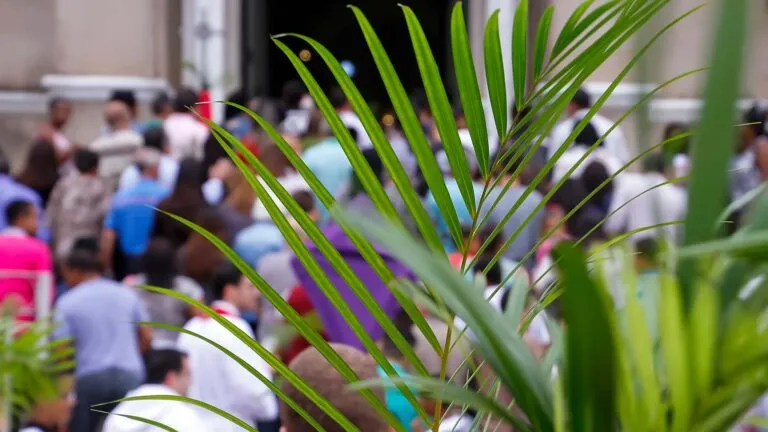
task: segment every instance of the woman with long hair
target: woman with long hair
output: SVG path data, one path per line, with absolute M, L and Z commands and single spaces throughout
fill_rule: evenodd
M 216 269 L 222 264 L 228 261 L 220 250 L 204 237 L 197 233 L 192 233 L 179 251 L 177 258 L 181 273 L 193 279 L 204 288 L 211 301 L 211 285 Z M 229 243 L 230 239 L 227 234 L 226 226 L 218 209 L 206 208 L 199 212 L 194 220 L 199 225 L 216 236 L 223 241 Z
M 207 207 L 202 191 L 203 177 L 202 169 L 199 162 L 190 158 L 181 161 L 175 186 L 172 194 L 158 205 L 159 210 L 193 221 L 200 210 Z M 184 225 L 170 217 L 161 213 L 155 222 L 154 237 L 160 237 L 168 239 L 175 247 L 179 247 L 187 241 L 191 231 Z
M 26 164 L 21 174 L 18 176 L 17 181 L 31 188 L 39 194 L 43 202 L 43 206 L 46 206 L 51 193 L 55 185 L 59 178 L 58 169 L 58 161 L 55 148 L 49 142 L 42 140 L 36 141 L 28 154 Z

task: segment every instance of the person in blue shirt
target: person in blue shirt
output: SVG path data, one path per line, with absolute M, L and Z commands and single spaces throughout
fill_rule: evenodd
M 140 271 L 140 259 L 146 248 L 153 230 L 155 218 L 155 207 L 165 198 L 169 195 L 169 190 L 158 181 L 159 173 L 160 154 L 156 149 L 142 148 L 137 151 L 136 158 L 142 174 L 141 180 L 132 188 L 118 192 L 113 199 L 111 207 L 106 216 L 101 241 L 101 248 L 102 260 L 106 268 L 112 271 L 115 277 L 120 278 Z M 111 265 L 115 256 L 120 257 L 114 260 L 115 266 Z
M 447 156 L 442 149 L 436 155 L 437 162 L 445 176 L 445 184 L 454 207 L 461 226 L 471 226 L 474 222 L 470 211 L 465 202 L 460 190 L 458 183 L 452 174 L 450 166 L 448 162 Z M 446 221 L 431 191 L 425 197 L 425 208 L 433 221 L 434 221 L 439 235 L 447 252 L 451 253 L 459 250 L 454 240 L 451 235 Z M 477 171 L 477 165 L 474 154 L 465 148 L 465 152 L 474 178 Z M 483 187 L 478 183 L 473 181 L 472 185 L 476 204 L 478 203 Z
M 9 226 L 5 216 L 5 210 L 8 205 L 15 201 L 22 201 L 31 202 L 36 207 L 41 228 L 38 232 L 38 239 L 47 240 L 50 238 L 50 230 L 44 225 L 44 212 L 40 195 L 32 189 L 16 181 L 10 174 L 10 164 L 1 153 L 0 156 L 0 231 L 4 230 Z
M 330 132 L 329 126 L 323 121 L 320 126 L 319 130 L 324 137 L 321 141 L 309 148 L 304 152 L 302 158 L 305 163 L 330 193 L 338 198 L 348 185 L 352 176 L 352 166 L 348 159 L 339 142 Z M 329 217 L 328 210 L 318 202 L 322 222 L 327 221 Z

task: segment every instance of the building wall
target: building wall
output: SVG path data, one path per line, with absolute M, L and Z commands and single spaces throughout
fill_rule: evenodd
M 148 116 L 147 102 L 160 90 L 167 89 L 169 80 L 179 73 L 178 57 L 172 54 L 179 51 L 178 28 L 169 27 L 170 23 L 177 22 L 179 2 L 174 0 L 130 1 L 114 0 L 25 0 L 0 2 L 0 50 L 3 54 L 3 61 L 0 65 L 0 149 L 11 158 L 15 168 L 19 167 L 40 122 L 44 120 L 47 102 L 52 95 L 71 98 L 74 104 L 74 114 L 66 132 L 74 142 L 85 144 L 97 136 L 101 123 L 101 105 L 114 88 L 136 89 L 138 98 L 143 103 L 142 116 Z

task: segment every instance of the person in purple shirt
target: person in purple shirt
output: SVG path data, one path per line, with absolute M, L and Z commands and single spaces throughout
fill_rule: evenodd
M 10 175 L 10 165 L 3 155 L 0 153 L 0 231 L 4 230 L 9 226 L 5 216 L 5 211 L 8 205 L 15 201 L 22 201 L 31 202 L 37 209 L 41 224 L 41 228 L 38 233 L 38 237 L 43 240 L 47 240 L 50 236 L 50 230 L 44 227 L 43 223 L 44 219 L 43 213 L 42 200 L 38 193 L 26 186 L 17 182 Z

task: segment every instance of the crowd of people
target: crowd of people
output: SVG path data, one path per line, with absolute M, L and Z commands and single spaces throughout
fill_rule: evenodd
M 142 121 L 133 91 L 115 91 L 104 106 L 104 124 L 86 146 L 67 139 L 67 124 L 73 108 L 67 99 L 55 98 L 24 165 L 14 177 L 7 160 L 0 160 L 0 302 L 10 302 L 20 322 L 30 322 L 40 315 L 39 274 L 56 285 L 50 288 L 55 339 L 67 340 L 75 350 L 74 380 L 63 383 L 60 401 L 40 403 L 29 414 L 27 431 L 115 432 L 151 430 L 131 417 L 143 417 L 181 431 L 237 431 L 241 427 L 204 409 L 176 401 L 133 401 L 91 408 L 123 397 L 188 396 L 219 408 L 262 430 L 277 430 L 280 423 L 290 431 L 313 430 L 304 419 L 280 404 L 270 387 L 206 338 L 241 358 L 266 380 L 274 379 L 272 368 L 235 334 L 178 296 L 209 305 L 245 335 L 259 342 L 320 391 L 356 425 L 367 430 L 385 430 L 378 415 L 357 394 L 342 391 L 342 377 L 303 339 L 284 331 L 285 320 L 217 246 L 170 215 L 190 220 L 226 243 L 331 343 L 362 379 L 382 374 L 304 263 L 291 251 L 266 206 L 193 111 L 198 95 L 191 89 L 178 89 L 173 97 L 160 93 L 151 104 L 151 118 Z M 686 130 L 685 124 L 667 127 L 668 144 L 624 172 L 633 152 L 618 127 L 609 132 L 612 122 L 598 115 L 579 128 L 591 105 L 589 94 L 579 90 L 552 136 L 542 138 L 525 165 L 511 155 L 518 138 L 492 145 L 498 183 L 479 212 L 486 224 L 472 232 L 474 209 L 468 209 L 426 103 L 415 100 L 425 134 L 430 140 L 464 236 L 457 242 L 395 120 L 382 123 L 388 136 L 433 222 L 454 266 L 461 267 L 465 257 L 477 258 L 474 270 L 485 280 L 490 303 L 505 310 L 511 287 L 521 284 L 532 287 L 532 300 L 556 280 L 551 251 L 560 240 L 581 239 L 584 246 L 627 232 L 638 253 L 636 267 L 643 277 L 653 278 L 659 239 L 675 242 L 681 237 L 676 224 L 686 215 L 685 178 L 689 165 L 687 140 L 671 138 Z M 227 106 L 225 126 L 268 169 L 329 240 L 434 374 L 442 367 L 423 335 L 416 331 L 385 284 L 276 145 L 265 137 L 249 116 Z M 349 210 L 376 218 L 376 209 L 343 150 L 301 84 L 289 83 L 280 102 L 234 97 L 278 124 L 283 136 L 327 190 Z M 741 129 L 731 175 L 731 200 L 737 200 L 759 186 L 768 175 L 768 140 L 765 128 L 766 113 L 756 106 L 746 114 L 750 126 Z M 360 121 L 339 89 L 329 97 L 410 231 L 418 232 Z M 371 314 L 314 243 L 304 243 L 372 339 L 382 341 L 383 349 L 403 374 L 409 368 Z M 486 186 L 461 111 L 455 117 L 470 168 L 476 201 Z M 414 408 L 396 390 L 381 397 L 408 430 L 422 430 Z M 535 319 L 524 339 L 536 355 L 543 355 L 550 341 L 545 323 Z M 396 277 L 413 277 L 408 268 L 378 247 L 377 251 Z M 285 391 L 311 414 L 318 409 L 297 390 L 284 383 Z M 469 413 L 445 418 L 446 430 L 466 430 Z M 448 325 L 432 315 L 426 318 L 437 334 L 445 334 Z M 141 289 L 143 285 L 168 288 L 179 296 Z M 513 121 L 531 121 L 529 112 L 512 112 Z M 553 157 L 559 158 L 549 174 L 538 176 Z M 491 258 L 507 244 L 502 259 L 493 266 Z M 653 309 L 653 283 L 648 283 L 648 308 Z M 458 371 L 463 361 L 450 358 L 448 367 Z M 304 239 L 304 231 L 294 222 L 296 233 Z M 575 133 L 573 145 L 561 145 Z

